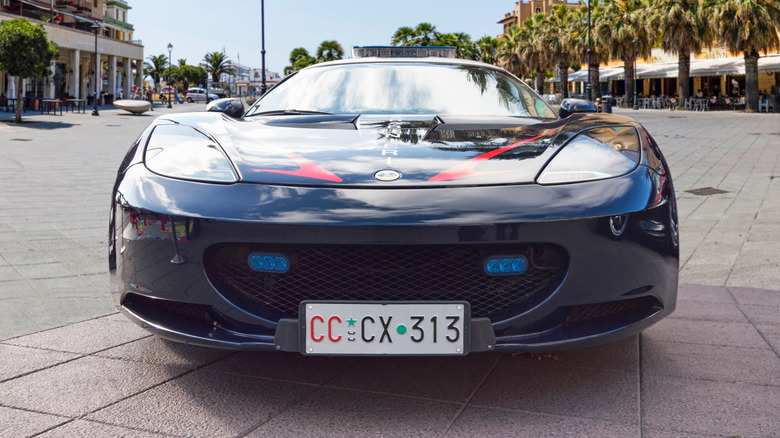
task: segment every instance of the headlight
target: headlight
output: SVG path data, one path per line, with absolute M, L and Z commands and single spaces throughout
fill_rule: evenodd
M 155 173 L 168 177 L 206 182 L 229 183 L 235 183 L 239 179 L 229 159 L 221 147 L 210 137 L 190 126 L 178 125 L 158 125 L 154 129 L 147 144 L 145 154 L 145 162 L 148 169 Z
M 579 134 L 561 149 L 546 166 L 537 180 L 538 184 L 554 184 L 586 181 L 603 179 L 623 175 L 633 170 L 642 158 L 637 128 L 621 126 L 620 127 L 598 128 L 588 130 Z

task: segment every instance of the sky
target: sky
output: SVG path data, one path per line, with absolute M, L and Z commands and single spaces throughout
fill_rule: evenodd
M 496 22 L 514 9 L 514 0 L 274 0 L 265 0 L 265 33 L 266 69 L 281 74 L 285 66 L 289 65 L 289 55 L 294 48 L 303 47 L 313 56 L 322 40 L 337 40 L 345 50 L 345 57 L 349 57 L 354 45 L 389 45 L 393 33 L 401 26 L 413 27 L 422 22 L 430 22 L 442 33 L 466 32 L 474 41 L 486 35 L 496 36 L 502 33 L 502 26 Z M 128 13 L 128 20 L 135 28 L 133 38 L 143 40 L 145 59 L 151 55 L 168 54 L 167 45 L 173 44 L 172 58 L 174 63 L 184 57 L 191 66 L 199 64 L 207 52 L 224 51 L 231 60 L 253 68 L 261 67 L 261 0 L 126 0 L 132 9 Z

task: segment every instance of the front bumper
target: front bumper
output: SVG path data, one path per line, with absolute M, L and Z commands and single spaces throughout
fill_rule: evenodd
M 186 204 L 194 195 L 170 192 L 193 189 L 193 184 L 142 174 L 126 176 L 116 193 L 111 231 L 113 253 L 111 274 L 114 302 L 125 316 L 152 332 L 172 340 L 214 347 L 249 350 L 301 351 L 296 338 L 280 327 L 297 322 L 294 318 L 276 318 L 247 306 L 224 294 L 207 275 L 203 257 L 209 248 L 226 243 L 262 245 L 372 245 L 507 246 L 541 244 L 562 247 L 568 257 L 564 277 L 559 285 L 523 305 L 489 319 L 473 317 L 478 327 L 472 327 L 472 351 L 545 351 L 584 347 L 611 342 L 638 333 L 674 311 L 676 301 L 679 251 L 670 220 L 674 205 L 670 185 L 665 185 L 652 172 L 641 169 L 618 179 L 559 187 L 519 186 L 421 190 L 410 198 L 395 190 L 381 191 L 284 188 L 256 185 L 217 186 L 218 191 L 232 192 L 234 199 L 215 197 L 215 203 L 229 206 L 208 211 L 206 202 Z M 416 205 L 430 207 L 410 215 L 408 205 L 387 207 L 392 200 L 416 199 Z M 628 221 L 624 232 L 616 233 L 611 218 L 619 216 Z M 300 205 L 301 200 L 317 198 L 319 205 Z M 183 203 L 174 205 L 161 199 L 184 199 Z M 207 199 L 215 187 L 204 185 Z

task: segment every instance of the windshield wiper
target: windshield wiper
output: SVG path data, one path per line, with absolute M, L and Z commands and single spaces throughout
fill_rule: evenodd
M 284 110 L 276 110 L 254 113 L 248 116 L 269 115 L 310 115 L 315 114 L 328 115 L 332 115 L 331 113 L 325 112 L 305 110 L 288 109 Z

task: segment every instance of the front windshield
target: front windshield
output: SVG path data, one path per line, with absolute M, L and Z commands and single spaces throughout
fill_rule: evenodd
M 290 110 L 342 114 L 434 114 L 496 116 L 514 116 L 544 118 L 557 118 L 552 109 L 523 83 L 515 78 L 496 69 L 478 66 L 424 63 L 380 63 L 346 64 L 306 69 L 276 86 L 264 96 L 247 112 L 246 116 Z

